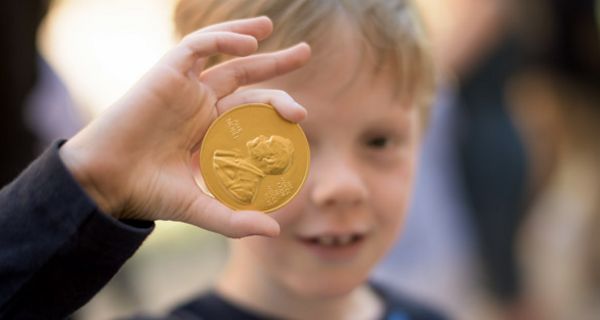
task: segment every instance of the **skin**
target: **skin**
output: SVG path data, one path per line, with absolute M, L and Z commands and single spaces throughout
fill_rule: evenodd
M 272 215 L 281 225 L 281 233 L 278 238 L 250 237 L 233 241 L 230 259 L 217 285 L 217 290 L 227 298 L 251 309 L 277 317 L 299 319 L 321 319 L 375 318 L 382 313 L 382 304 L 373 292 L 364 284 L 371 270 L 393 243 L 402 225 L 412 183 L 420 129 L 417 108 L 403 104 L 394 90 L 392 76 L 386 73 L 373 74 L 373 59 L 363 57 L 354 49 L 361 46 L 349 27 L 335 32 L 335 47 L 319 49 L 321 59 L 311 60 L 307 66 L 293 73 L 256 85 L 251 88 L 274 88 L 287 92 L 308 109 L 309 117 L 301 124 L 311 144 L 311 166 L 308 179 L 300 194 L 289 204 Z M 313 237 L 334 235 L 341 236 L 360 233 L 363 237 L 350 254 L 339 255 L 335 252 L 319 253 L 319 245 L 309 245 L 304 241 Z

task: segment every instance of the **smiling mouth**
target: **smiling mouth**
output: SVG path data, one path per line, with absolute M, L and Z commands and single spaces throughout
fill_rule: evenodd
M 323 261 L 336 262 L 352 261 L 352 259 L 358 255 L 366 239 L 366 234 L 360 233 L 347 233 L 349 234 L 335 235 L 324 235 L 308 237 L 300 237 L 299 240 L 306 248 L 316 256 Z
M 363 240 L 364 235 L 358 234 L 348 234 L 344 235 L 327 235 L 312 237 L 303 238 L 301 239 L 304 243 L 312 245 L 316 245 L 335 248 L 336 247 L 342 247 L 352 245 L 357 243 Z

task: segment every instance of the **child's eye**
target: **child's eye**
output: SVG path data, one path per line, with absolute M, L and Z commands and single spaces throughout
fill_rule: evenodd
M 362 153 L 365 157 L 365 159 L 372 161 L 378 165 L 398 163 L 395 161 L 402 159 L 406 145 L 405 133 L 397 129 L 375 128 L 366 132 L 360 142 Z
M 378 149 L 383 149 L 387 147 L 389 147 L 391 141 L 388 137 L 382 136 L 376 136 L 378 137 L 374 137 L 367 140 L 367 146 Z

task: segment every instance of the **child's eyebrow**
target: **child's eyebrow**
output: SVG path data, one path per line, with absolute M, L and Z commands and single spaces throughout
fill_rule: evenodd
M 369 131 L 395 131 L 409 129 L 412 123 L 410 119 L 408 112 L 396 111 L 394 112 L 400 114 L 392 116 L 387 113 L 384 115 L 378 116 L 371 119 L 367 119 L 365 126 Z

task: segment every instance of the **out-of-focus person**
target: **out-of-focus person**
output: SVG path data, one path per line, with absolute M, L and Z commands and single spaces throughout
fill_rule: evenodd
M 83 121 L 70 98 L 66 88 L 40 54 L 36 43 L 38 29 L 48 10 L 51 0 L 22 0 L 18 1 L 3 1 L 0 5 L 0 15 L 2 26 L 0 33 L 3 40 L 0 45 L 0 96 L 4 100 L 0 109 L 0 149 L 5 151 L 0 162 L 0 188 L 12 180 L 52 141 L 58 137 L 70 137 L 82 126 Z
M 513 82 L 510 96 L 515 101 L 513 112 L 527 143 L 532 166 L 530 189 L 534 200 L 529 210 L 529 217 L 520 233 L 520 260 L 523 266 L 524 302 L 528 309 L 527 318 L 548 320 L 561 319 L 598 319 L 600 312 L 600 185 L 600 145 L 597 140 L 600 134 L 600 37 L 598 16 L 599 2 L 593 0 L 563 1 L 545 1 L 535 0 L 521 4 L 521 33 L 527 59 L 524 70 Z
M 23 118 L 24 106 L 30 93 L 36 82 L 38 75 L 36 64 L 36 30 L 47 9 L 48 1 L 39 0 L 35 1 L 3 1 L 0 7 L 0 15 L 2 23 L 1 33 L 2 37 L 0 52 L 0 95 L 3 101 L 0 111 L 0 148 L 4 150 L 0 167 L 0 187 L 12 180 L 34 158 L 36 139 L 34 134 L 26 125 Z

